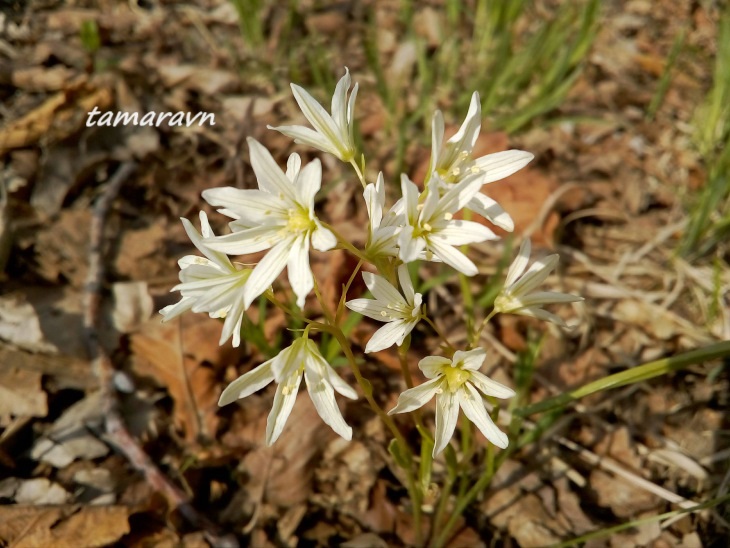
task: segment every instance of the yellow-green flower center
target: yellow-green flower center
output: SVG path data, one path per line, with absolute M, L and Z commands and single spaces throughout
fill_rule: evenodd
M 289 219 L 287 225 L 287 229 L 292 232 L 306 231 L 315 228 L 314 221 L 309 217 L 309 212 L 303 209 L 293 209 L 289 211 Z
M 443 373 L 446 379 L 450 391 L 454 392 L 461 387 L 464 383 L 468 381 L 470 377 L 470 372 L 457 367 L 447 366 L 443 368 Z

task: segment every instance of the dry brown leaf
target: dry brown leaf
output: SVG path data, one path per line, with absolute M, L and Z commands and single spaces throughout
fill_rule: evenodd
M 41 373 L 17 368 L 11 364 L 0 360 L 0 425 L 5 424 L 10 417 L 30 416 L 44 417 L 48 414 L 47 397 L 41 385 Z
M 131 336 L 131 348 L 133 356 L 132 367 L 137 374 L 155 379 L 159 384 L 167 389 L 174 402 L 173 420 L 177 428 L 183 431 L 188 441 L 194 441 L 200 436 L 209 438 L 215 433 L 218 422 L 217 412 L 220 389 L 214 370 L 203 362 L 214 364 L 225 363 L 225 353 L 231 353 L 227 348 L 217 346 L 223 324 L 202 314 L 185 316 L 165 324 L 153 319 L 142 327 L 140 332 Z
M 15 548 L 46 548 L 52 546 L 56 548 L 100 547 L 114 543 L 130 531 L 128 519 L 132 509 L 122 506 L 109 506 L 103 507 L 70 505 L 57 507 L 21 506 L 7 506 L 0 508 L 0 538 L 9 543 Z

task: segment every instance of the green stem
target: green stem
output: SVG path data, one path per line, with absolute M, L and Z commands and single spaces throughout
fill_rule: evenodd
M 730 340 L 718 343 L 684 353 L 679 355 L 661 359 L 617 373 L 587 384 L 577 389 L 559 395 L 515 411 L 519 415 L 524 417 L 537 413 L 548 411 L 565 406 L 576 400 L 603 390 L 615 388 L 643 381 L 702 362 L 724 357 L 730 355 Z
M 364 190 L 366 187 L 366 182 L 364 178 L 363 174 L 360 168 L 354 158 L 350 159 L 350 163 L 353 167 L 354 168 L 361 183 Z
M 436 333 L 443 341 L 449 348 L 452 352 L 456 352 L 456 347 L 450 343 L 443 333 L 439 329 L 431 319 L 427 316 L 423 316 L 424 321 L 429 324 Z
M 345 249 L 351 253 L 355 256 L 360 260 L 372 264 L 372 262 L 368 256 L 363 252 L 351 244 L 329 224 L 321 221 L 322 226 L 326 228 L 332 232 L 338 240 L 338 244 L 341 248 Z

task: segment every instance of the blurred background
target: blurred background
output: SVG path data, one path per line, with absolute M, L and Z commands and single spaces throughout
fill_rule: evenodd
M 489 354 L 485 372 L 519 390 L 523 405 L 646 362 L 730 339 L 728 240 L 730 213 L 730 8 L 715 1 L 342 1 L 201 0 L 193 2 L 0 0 L 0 512 L 0 546 L 225 546 L 402 546 L 415 542 L 406 493 L 387 447 L 388 435 L 363 401 L 339 402 L 356 435 L 350 444 L 334 436 L 303 396 L 274 448 L 262 444 L 272 393 L 264 391 L 221 410 L 216 404 L 223 386 L 288 345 L 287 319 L 263 303 L 250 309 L 241 349 L 217 346 L 221 323 L 193 313 L 163 325 L 156 310 L 175 301 L 179 257 L 194 251 L 178 219 L 206 210 L 217 234 L 227 222 L 199 198 L 203 189 L 220 186 L 256 188 L 245 142 L 250 135 L 265 144 L 282 166 L 292 151 L 324 161 L 324 177 L 317 207 L 321 215 L 356 243 L 363 243 L 367 218 L 359 186 L 348 167 L 266 129 L 266 125 L 305 124 L 288 86 L 299 83 L 328 107 L 335 84 L 347 66 L 360 88 L 356 104 L 357 140 L 367 159 L 368 181 L 383 170 L 392 204 L 402 171 L 421 184 L 429 163 L 432 112 L 443 110 L 449 137 L 463 120 L 473 91 L 481 96 L 483 121 L 474 156 L 516 147 L 536 154 L 527 169 L 482 189 L 510 213 L 516 224 L 514 236 L 470 247 L 481 274 L 466 284 L 434 263 L 421 266 L 426 301 L 438 324 L 457 343 L 465 342 L 464 316 L 488 310 L 521 237 L 531 236 L 536 253 L 560 252 L 561 271 L 548 282 L 555 289 L 585 296 L 585 303 L 557 311 L 576 328 L 566 333 L 521 317 L 498 317 L 482 341 Z M 713 361 L 640 384 L 592 396 L 553 418 L 550 428 L 504 463 L 489 490 L 468 509 L 450 546 L 544 546 L 633 521 L 633 527 L 590 542 L 592 546 L 727 546 L 729 505 L 663 522 L 641 520 L 724 496 L 730 486 L 729 362 Z M 93 108 L 102 112 L 214 113 L 216 123 L 86 126 Z M 398 357 L 387 350 L 362 359 L 382 406 L 390 408 L 401 390 Z M 313 270 L 332 305 L 357 261 L 340 251 L 312 256 Z M 93 233 L 93 220 L 104 219 L 99 319 L 83 324 Z M 418 359 L 439 349 L 431 331 L 418 328 L 408 357 L 415 374 Z M 362 347 L 378 325 L 351 314 L 345 324 L 353 344 Z M 109 428 L 109 408 L 144 453 L 132 459 Z M 115 178 L 120 190 L 103 217 L 91 209 Z M 87 347 L 99 335 L 107 362 L 102 369 L 92 367 Z M 478 436 L 474 456 L 476 476 L 487 444 Z M 324 341 L 330 361 L 340 366 L 339 347 Z M 436 462 L 433 481 L 444 481 L 443 463 Z M 416 439 L 417 434 L 406 418 L 399 424 Z

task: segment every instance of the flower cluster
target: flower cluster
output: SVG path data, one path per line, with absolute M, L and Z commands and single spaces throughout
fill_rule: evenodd
M 367 354 L 406 344 L 415 327 L 423 320 L 433 325 L 407 266 L 416 261 L 439 261 L 467 276 L 477 275 L 478 268 L 459 247 L 499 238 L 486 224 L 459 218 L 467 209 L 507 232 L 515 229 L 511 217 L 493 200 L 480 192 L 484 185 L 505 178 L 525 166 L 534 157 L 528 152 L 511 150 L 474 158 L 472 153 L 482 124 L 479 94 L 473 94 L 467 116 L 457 133 L 444 142 L 444 117 L 436 111 L 432 125 L 432 155 L 429 172 L 421 187 L 404 174 L 400 178 L 401 197 L 387 209 L 385 180 L 382 172 L 369 184 L 364 175 L 364 157 L 358 165 L 353 126 L 357 83 L 352 90 L 348 70 L 336 86 L 329 114 L 305 89 L 292 84 L 294 98 L 313 128 L 291 125 L 270 128 L 352 165 L 364 188 L 363 196 L 369 219 L 365 248 L 357 249 L 318 216 L 314 202 L 322 183 L 322 166 L 317 158 L 303 167 L 299 154 L 291 154 L 284 171 L 260 142 L 248 138 L 250 160 L 259 189 L 216 188 L 203 191 L 203 198 L 229 220 L 230 234 L 215 236 L 204 213 L 200 213 L 201 232 L 197 232 L 189 221 L 182 219 L 187 234 L 203 256 L 188 256 L 180 259 L 180 283 L 172 289 L 181 293 L 181 301 L 160 311 L 166 321 L 188 310 L 224 319 L 220 345 L 232 338 L 232 346 L 240 346 L 243 316 L 254 301 L 262 295 L 307 325 L 302 335 L 280 353 L 232 382 L 223 392 L 218 405 L 226 405 L 276 382 L 277 388 L 266 431 L 266 444 L 273 444 L 280 435 L 294 405 L 302 378 L 319 416 L 338 434 L 349 441 L 353 434 L 336 403 L 335 392 L 354 400 L 358 395 L 325 359 L 310 334 L 320 331 L 331 332 L 342 346 L 348 342 L 338 323 L 343 307 L 382 323 L 363 349 Z M 482 347 L 456 351 L 449 343 L 450 355 L 425 357 L 417 364 L 428 381 L 404 391 L 390 414 L 414 411 L 436 397 L 434 457 L 449 444 L 461 409 L 492 444 L 504 449 L 509 441 L 490 418 L 483 397 L 510 398 L 514 391 L 479 372 L 487 353 Z M 363 280 L 372 297 L 346 300 L 349 283 L 344 289 L 336 315 L 325 313 L 325 324 L 304 314 L 307 298 L 316 287 L 309 259 L 310 247 L 323 252 L 339 247 L 351 251 L 359 258 Z M 525 272 L 530 253 L 530 241 L 525 239 L 492 312 L 527 315 L 565 325 L 561 318 L 543 309 L 546 304 L 581 300 L 573 295 L 536 290 L 557 263 L 556 254 L 535 263 Z M 272 286 L 285 268 L 299 312 L 278 300 Z M 266 252 L 253 268 L 242 268 L 229 257 Z M 350 348 L 343 348 L 362 387 L 366 387 Z

